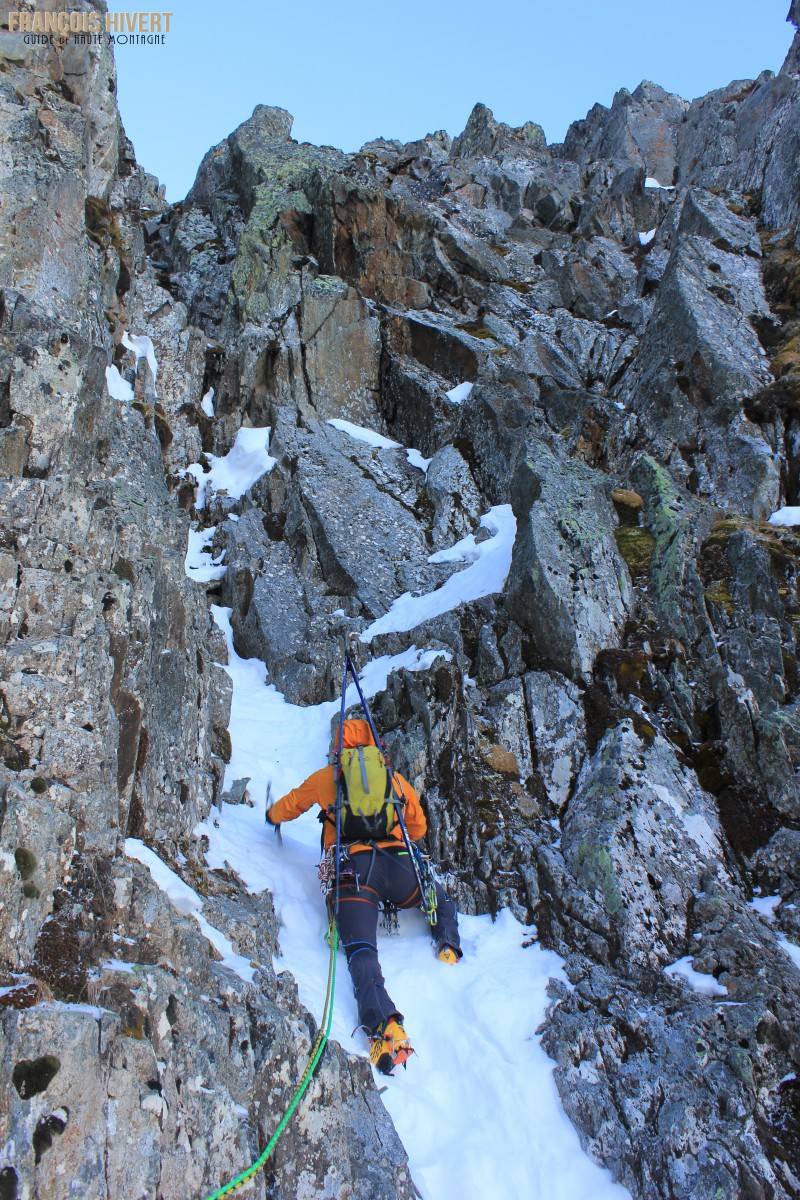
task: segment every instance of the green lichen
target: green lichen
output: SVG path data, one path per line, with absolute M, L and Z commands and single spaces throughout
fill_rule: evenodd
M 800 567 L 800 537 L 793 529 L 776 527 L 766 522 L 757 522 L 739 515 L 726 517 L 715 523 L 701 546 L 701 558 L 707 557 L 715 551 L 724 553 L 733 537 L 745 533 L 765 548 L 770 558 L 770 565 L 773 575 L 780 579 L 788 573 L 795 574 Z
M 662 550 L 673 537 L 680 522 L 688 516 L 692 515 L 695 506 L 686 495 L 682 493 L 668 471 L 648 455 L 642 461 L 649 471 L 649 480 L 651 492 L 647 505 L 647 517 L 648 525 L 655 537 L 658 549 Z
M 747 1087 L 754 1087 L 753 1065 L 750 1057 L 745 1050 L 739 1047 L 733 1047 L 728 1054 L 728 1063 L 734 1073 Z
M 85 222 L 87 236 L 103 250 L 113 246 L 122 257 L 125 249 L 117 218 L 108 201 L 91 195 L 85 202 Z
M 744 526 L 744 519 L 737 517 L 726 517 L 717 522 L 712 528 L 708 536 L 705 540 L 704 545 L 720 544 L 725 545 L 732 535 L 740 531 Z
M 484 325 L 479 321 L 458 324 L 456 328 L 469 334 L 473 337 L 482 340 L 494 340 L 494 334 Z
M 708 600 L 722 608 L 727 612 L 731 612 L 735 610 L 736 606 L 735 601 L 730 591 L 729 585 L 729 581 L 725 579 L 719 579 L 712 582 L 705 590 L 705 595 Z
M 613 862 L 607 848 L 601 845 L 582 842 L 578 848 L 577 865 L 578 880 L 587 892 L 601 899 L 606 911 L 612 916 L 619 911 L 622 904 L 622 897 L 616 882 Z
M 270 306 L 261 293 L 268 284 L 276 282 L 270 278 L 280 267 L 279 260 L 282 249 L 292 253 L 293 249 L 289 234 L 278 218 L 288 208 L 301 215 L 313 215 L 313 207 L 306 192 L 318 172 L 330 165 L 325 152 L 310 146 L 286 145 L 264 145 L 255 142 L 245 145 L 244 175 L 252 182 L 252 205 L 241 238 L 231 277 L 231 290 L 248 320 L 269 316 Z M 291 262 L 289 257 L 282 265 L 284 274 L 291 271 Z
M 616 543 L 621 556 L 627 565 L 632 578 L 636 581 L 647 580 L 651 560 L 656 547 L 656 540 L 647 529 L 637 526 L 619 526 L 614 532 Z
M 653 725 L 644 718 L 638 714 L 634 714 L 632 721 L 634 731 L 640 739 L 648 746 L 652 745 L 656 737 L 656 731 Z
M 145 1013 L 137 1008 L 133 1014 L 133 1020 L 129 1023 L 122 1023 L 120 1032 L 122 1036 L 131 1038 L 137 1040 L 143 1040 L 145 1036 Z
M 338 276 L 320 275 L 316 278 L 305 285 L 306 290 L 318 293 L 324 296 L 339 297 L 346 294 L 348 290 L 348 285 Z
M 212 749 L 226 764 L 230 762 L 232 754 L 232 744 L 230 735 L 227 729 L 217 726 L 213 726 L 212 731 Z

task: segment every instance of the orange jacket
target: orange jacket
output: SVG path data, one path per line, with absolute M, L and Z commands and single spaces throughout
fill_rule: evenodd
M 275 802 L 268 811 L 267 816 L 271 823 L 276 825 L 296 818 L 317 803 L 324 814 L 336 803 L 336 786 L 334 766 L 326 766 L 315 772 L 300 785 Z M 401 774 L 394 772 L 392 778 L 396 790 L 405 800 L 403 815 L 409 838 L 413 842 L 426 834 L 427 824 L 416 791 Z M 365 722 L 347 720 L 345 724 L 344 747 L 374 743 Z M 403 842 L 399 821 L 390 832 L 388 838 L 375 844 L 383 846 L 390 846 L 397 842 Z M 325 849 L 335 844 L 335 825 L 330 821 L 325 821 L 323 827 Z M 369 843 L 355 843 L 349 847 L 351 851 L 369 848 Z M 363 732 L 366 727 L 367 737 Z

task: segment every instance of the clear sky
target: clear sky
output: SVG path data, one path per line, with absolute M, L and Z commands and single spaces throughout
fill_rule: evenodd
M 438 129 L 460 133 L 475 102 L 488 104 L 498 119 L 517 126 L 530 118 L 542 125 L 549 143 L 561 141 L 570 122 L 585 115 L 595 101 L 609 105 L 616 90 L 650 79 L 690 100 L 731 81 L 779 69 L 795 31 L 785 22 L 790 0 L 398 0 L 305 0 L 301 3 L 267 0 L 168 0 L 172 27 L 165 46 L 119 46 L 116 51 L 121 114 L 140 163 L 166 184 L 168 200 L 180 200 L 190 188 L 203 155 L 250 115 L 257 102 L 286 107 L 295 117 L 294 138 L 352 151 L 378 135 L 408 141 Z M 112 0 L 111 9 L 132 7 Z

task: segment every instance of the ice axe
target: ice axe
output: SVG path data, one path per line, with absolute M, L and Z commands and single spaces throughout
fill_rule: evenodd
M 282 847 L 282 836 L 280 827 L 280 823 L 275 824 L 269 821 L 268 814 L 273 802 L 272 799 L 272 781 L 268 780 L 267 785 L 265 803 L 265 824 L 272 824 L 274 829 L 278 844 Z

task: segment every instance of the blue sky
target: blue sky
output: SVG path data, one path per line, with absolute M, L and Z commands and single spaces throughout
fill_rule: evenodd
M 537 120 L 550 142 L 561 141 L 570 122 L 585 115 L 595 101 L 609 105 L 616 90 L 650 79 L 690 100 L 734 79 L 754 78 L 762 69 L 778 70 L 791 42 L 793 28 L 785 22 L 790 0 L 648 0 L 396 0 L 353 0 L 347 5 L 311 0 L 298 4 L 233 0 L 226 6 L 210 0 L 171 0 L 171 30 L 165 46 L 119 46 L 116 50 L 120 111 L 140 163 L 166 184 L 168 200 L 180 200 L 190 187 L 203 154 L 249 116 L 257 102 L 287 108 L 295 117 L 293 136 L 302 141 L 333 145 L 351 152 L 376 135 L 410 140 L 437 129 L 459 134 L 477 100 L 487 104 L 499 119 L 513 125 Z

